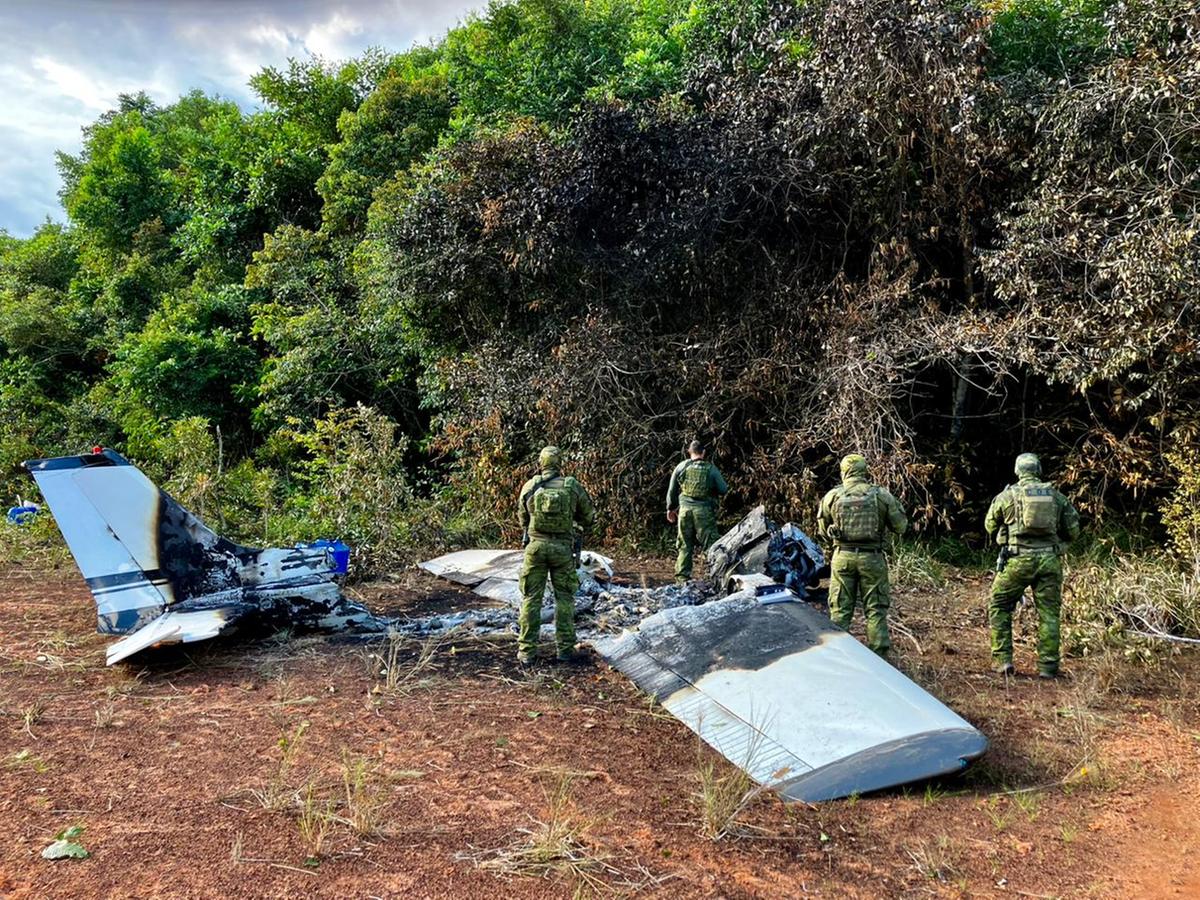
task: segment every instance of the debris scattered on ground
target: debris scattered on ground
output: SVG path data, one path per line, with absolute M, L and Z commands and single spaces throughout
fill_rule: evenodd
M 87 859 L 91 854 L 79 843 L 84 831 L 84 827 L 76 825 L 68 828 L 56 834 L 54 842 L 42 851 L 42 857 L 49 860 L 72 859 Z
M 618 632 L 663 609 L 698 605 L 717 598 L 719 594 L 712 582 L 703 580 L 645 588 L 608 583 L 589 575 L 581 578 L 581 586 L 576 596 L 577 631 L 583 641 L 597 634 Z M 418 636 L 438 635 L 459 627 L 484 635 L 517 630 L 518 610 L 506 605 L 466 610 L 424 617 L 393 620 L 392 629 L 396 632 Z M 542 607 L 541 616 L 544 625 L 553 622 L 554 604 L 548 603 Z
M 816 585 L 826 566 L 824 555 L 817 545 L 803 530 L 791 523 L 779 526 L 766 516 L 764 505 L 754 509 L 736 526 L 720 538 L 707 552 L 710 575 L 724 593 L 732 593 L 736 588 L 734 578 L 740 575 L 764 574 L 804 598 L 809 588 Z

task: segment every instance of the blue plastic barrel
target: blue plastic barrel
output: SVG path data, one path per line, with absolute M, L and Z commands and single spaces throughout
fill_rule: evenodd
M 332 563 L 332 571 L 337 574 L 347 574 L 350 556 L 350 546 L 339 540 L 320 539 L 309 543 L 296 545 L 302 549 L 324 549 L 329 552 Z

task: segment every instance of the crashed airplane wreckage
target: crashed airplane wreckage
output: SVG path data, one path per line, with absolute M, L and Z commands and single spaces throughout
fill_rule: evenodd
M 708 551 L 709 571 L 726 596 L 669 586 L 652 590 L 582 585 L 576 608 L 621 607 L 621 594 L 637 595 L 648 615 L 615 635 L 578 626 L 580 635 L 608 663 L 627 676 L 723 756 L 746 771 L 756 782 L 788 799 L 815 803 L 958 772 L 988 749 L 985 736 L 802 599 L 824 571 L 825 559 L 816 544 L 795 525 L 775 526 L 759 506 Z M 483 596 L 517 604 L 520 551 L 477 550 L 450 554 L 422 564 L 425 570 L 468 587 Z
M 200 641 L 213 637 L 233 623 L 252 618 L 272 625 L 355 632 L 385 632 L 391 623 L 373 616 L 364 606 L 344 598 L 335 579 L 344 572 L 348 557 L 345 546 L 324 542 L 291 548 L 251 549 L 219 537 L 118 453 L 100 448 L 93 454 L 28 461 L 24 464 L 37 483 L 96 602 L 99 633 L 126 636 L 106 648 L 109 666 L 149 647 L 163 643 Z
M 596 577 L 611 570 L 609 559 L 584 552 L 577 608 L 591 620 L 580 624 L 580 637 L 725 757 L 786 799 L 808 801 L 832 799 L 959 771 L 988 747 L 982 734 L 801 599 L 825 568 L 821 550 L 796 526 L 776 527 L 759 507 L 709 550 L 708 563 L 719 590 L 701 582 L 650 589 L 605 584 Z M 242 621 L 366 634 L 395 631 L 425 633 L 467 625 L 485 633 L 512 629 L 518 604 L 521 551 L 479 550 L 448 554 L 421 566 L 503 605 L 409 622 L 382 618 L 343 596 L 336 580 L 347 563 L 344 546 L 323 542 L 291 548 L 251 549 L 219 537 L 116 452 L 98 449 L 91 454 L 26 462 L 96 600 L 99 632 L 123 636 L 106 650 L 109 665 L 158 644 L 205 640 Z

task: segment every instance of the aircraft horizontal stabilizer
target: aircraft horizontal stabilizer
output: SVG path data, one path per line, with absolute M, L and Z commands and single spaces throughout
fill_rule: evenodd
M 431 574 L 468 588 L 475 594 L 516 607 L 520 606 L 522 598 L 519 586 L 519 580 L 524 557 L 523 550 L 478 549 L 454 552 L 420 563 L 419 567 Z M 586 549 L 580 556 L 580 576 L 593 575 L 603 572 L 612 576 L 612 559 Z M 546 591 L 552 590 L 548 583 Z

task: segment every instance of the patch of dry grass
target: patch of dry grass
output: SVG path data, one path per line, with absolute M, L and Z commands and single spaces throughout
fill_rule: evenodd
M 927 879 L 945 882 L 957 875 L 957 860 L 951 840 L 947 835 L 943 834 L 931 841 L 922 841 L 911 847 L 905 849 L 912 863 L 913 868 Z
M 754 782 L 746 770 L 752 767 L 755 748 L 751 748 L 744 768 L 732 765 L 700 744 L 698 748 L 696 773 L 699 785 L 694 797 L 700 816 L 700 827 L 703 835 L 713 841 L 744 834 L 747 830 L 738 819 L 764 788 Z
M 567 881 L 576 885 L 576 895 L 610 890 L 609 879 L 625 877 L 611 862 L 610 855 L 598 847 L 589 835 L 597 821 L 581 815 L 572 800 L 573 777 L 568 774 L 555 778 L 546 789 L 546 810 L 544 818 L 531 818 L 531 825 L 518 830 L 518 839 L 510 846 L 484 852 L 471 858 L 481 868 L 505 876 L 548 878 Z
M 387 805 L 386 782 L 377 764 L 366 758 L 355 757 L 348 753 L 343 753 L 341 772 L 342 778 L 344 811 L 339 820 L 360 836 L 367 837 L 379 836 L 386 833 L 385 809 Z
M 297 827 L 309 860 L 319 860 L 325 847 L 326 841 L 336 822 L 333 801 L 319 795 L 315 780 L 309 780 L 300 793 L 299 808 L 297 814 Z
M 428 684 L 438 655 L 444 646 L 456 636 L 455 629 L 446 632 L 432 635 L 420 641 L 398 633 L 390 633 L 385 642 L 365 654 L 365 661 L 369 674 L 377 682 L 372 692 L 393 696 L 405 696 L 412 691 Z
M 304 720 L 294 730 L 281 736 L 278 743 L 281 753 L 280 761 L 265 784 L 261 788 L 250 789 L 250 794 L 262 808 L 273 811 L 277 811 L 287 808 L 291 803 L 296 791 L 292 783 L 294 769 L 310 723 Z

